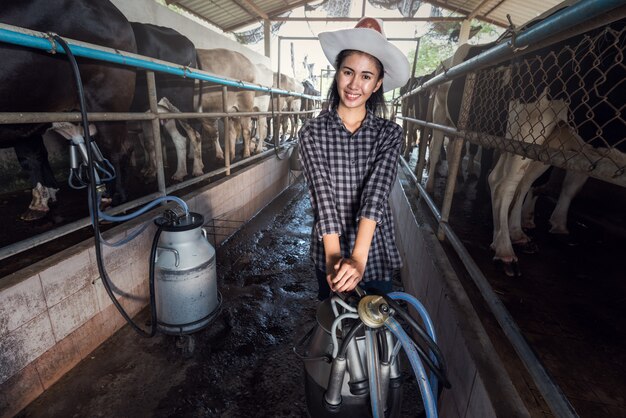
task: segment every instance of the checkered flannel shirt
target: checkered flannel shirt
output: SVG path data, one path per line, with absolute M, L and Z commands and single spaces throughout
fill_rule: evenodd
M 360 128 L 353 134 L 346 129 L 335 109 L 307 122 L 299 132 L 300 154 L 314 215 L 314 223 L 311 241 L 311 258 L 318 269 L 325 271 L 325 257 L 322 237 L 326 234 L 339 234 L 342 256 L 349 259 L 356 239 L 358 221 L 362 217 L 376 221 L 377 225 L 371 245 L 363 280 L 391 280 L 394 269 L 400 268 L 402 264 L 395 242 L 394 224 L 388 198 L 396 177 L 402 134 L 402 128 L 397 124 L 385 119 L 376 117 L 369 110 Z

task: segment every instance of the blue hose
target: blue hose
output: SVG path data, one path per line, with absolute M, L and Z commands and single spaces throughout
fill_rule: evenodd
M 437 418 L 438 416 L 434 396 L 428 383 L 426 372 L 412 341 L 399 324 L 394 318 L 389 318 L 385 321 L 385 325 L 401 343 L 403 348 L 412 367 L 417 381 L 420 388 L 421 394 L 425 409 L 427 418 Z
M 108 215 L 98 209 L 98 216 L 102 219 L 111 222 L 121 222 L 130 220 L 135 218 L 141 215 L 154 207 L 159 204 L 163 202 L 169 201 L 173 201 L 177 203 L 185 212 L 187 215 L 189 212 L 188 206 L 185 201 L 175 196 L 164 196 L 156 199 L 142 208 L 130 214 L 121 216 L 114 216 Z
M 395 300 L 402 300 L 414 307 L 421 317 L 428 333 L 434 342 L 437 343 L 434 326 L 426 309 L 420 301 L 412 295 L 402 292 L 393 292 L 386 295 Z M 432 393 L 435 394 L 438 390 L 438 382 L 437 377 L 433 372 L 429 380 Z M 436 357 L 432 351 L 430 351 L 430 358 L 436 365 L 437 363 Z

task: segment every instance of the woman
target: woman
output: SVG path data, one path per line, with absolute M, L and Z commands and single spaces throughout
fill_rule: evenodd
M 326 56 L 337 70 L 329 94 L 328 111 L 309 121 L 300 131 L 300 155 L 309 189 L 315 222 L 312 235 L 311 255 L 316 267 L 320 300 L 327 298 L 332 290 L 336 292 L 352 291 L 361 281 L 365 287 L 373 287 L 383 292 L 390 291 L 393 271 L 401 267 L 401 260 L 395 244 L 393 219 L 388 200 L 396 175 L 402 132 L 401 126 L 383 118 L 385 112 L 383 92 L 405 85 L 409 77 L 409 62 L 402 52 L 387 41 L 379 19 L 362 18 L 355 28 L 319 34 L 319 40 Z

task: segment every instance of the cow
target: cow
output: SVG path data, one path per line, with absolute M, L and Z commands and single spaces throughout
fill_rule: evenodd
M 625 19 L 603 27 L 596 29 L 534 52 L 528 56 L 513 61 L 511 69 L 511 92 L 507 120 L 507 136 L 516 141 L 529 142 L 561 150 L 585 151 L 588 155 L 604 156 L 613 160 L 618 168 L 626 166 L 626 142 L 624 138 L 625 124 L 622 118 L 616 116 L 616 110 L 624 107 L 623 86 L 626 81 L 626 70 L 617 64 L 623 52 Z M 494 260 L 502 263 L 508 276 L 521 275 L 513 244 L 529 245 L 530 240 L 522 230 L 522 221 L 528 226 L 534 226 L 529 210 L 522 214 L 524 199 L 532 181 L 547 168 L 544 164 L 510 154 L 503 154 L 489 177 L 493 210 L 494 228 L 492 248 L 495 252 Z M 551 217 L 552 232 L 567 233 L 567 211 L 573 195 L 581 188 L 587 177 L 587 165 L 568 174 L 558 203 Z
M 142 55 L 174 63 L 191 68 L 197 68 L 197 59 L 195 47 L 191 40 L 173 29 L 155 25 L 136 22 L 130 22 L 135 36 L 137 47 L 137 52 Z M 194 80 L 186 79 L 177 76 L 156 72 L 155 77 L 157 100 L 168 99 L 159 106 L 159 111 L 168 111 L 191 112 L 195 111 L 194 102 L 195 84 Z M 187 157 L 186 153 L 187 139 L 179 133 L 175 120 L 161 120 L 175 146 L 177 161 L 177 168 L 171 179 L 175 181 L 182 181 L 187 174 Z M 197 129 L 192 129 L 189 124 L 180 125 L 186 132 L 190 142 L 190 149 L 193 159 L 193 176 L 199 176 L 203 174 L 203 168 L 200 139 L 197 135 Z M 134 97 L 131 107 L 131 111 L 138 112 L 149 110 L 149 105 L 145 71 L 138 71 Z M 148 137 L 143 141 L 148 155 L 146 168 L 143 172 L 144 176 L 154 177 L 156 173 L 156 159 L 150 122 L 144 122 L 142 132 Z
M 466 77 L 464 76 L 438 86 L 432 95 L 432 113 L 427 116 L 428 121 L 438 124 L 457 127 L 460 114 L 461 103 Z M 430 195 L 434 192 L 436 167 L 441 155 L 444 137 L 444 133 L 439 130 L 433 130 L 429 148 L 429 158 L 428 177 L 425 188 Z M 436 70 L 436 74 L 443 72 L 447 68 L 457 65 L 493 47 L 495 43 L 479 45 L 462 44 L 458 47 L 453 56 L 444 61 L 440 67 Z M 478 184 L 483 184 L 491 165 L 485 162 L 486 158 L 481 161 L 481 174 Z M 469 156 L 468 172 L 473 173 L 473 162 L 478 148 L 471 144 Z M 492 134 L 504 135 L 504 124 L 500 124 Z M 492 110 L 502 117 L 506 112 L 506 107 L 503 112 L 496 109 Z M 463 181 L 460 169 L 458 175 L 458 180 Z M 483 158 L 488 152 L 483 151 Z M 501 82 L 507 82 L 502 77 Z M 501 88 L 498 92 L 504 92 Z M 500 102 L 494 101 L 494 105 Z
M 314 85 L 311 81 L 307 79 L 302 82 L 304 89 L 304 94 L 312 96 L 320 97 L 320 92 L 315 89 Z M 300 111 L 310 111 L 317 108 L 315 100 L 306 98 L 301 99 L 301 104 Z M 305 119 L 313 117 L 313 114 L 304 114 L 300 115 L 300 118 L 303 123 Z
M 402 115 L 420 120 L 426 120 L 428 115 L 429 91 L 423 91 L 414 95 L 410 96 L 402 101 Z M 413 147 L 420 143 L 425 147 L 428 142 L 424 140 L 425 128 L 409 121 L 406 126 L 404 149 L 403 155 L 405 159 L 408 159 Z M 433 77 L 435 73 L 434 71 L 430 73 L 419 77 L 412 76 L 409 80 L 406 85 L 400 88 L 400 94 L 402 95 L 418 87 Z M 419 139 L 416 133 L 419 131 Z
M 106 0 L 75 0 L 70 2 L 58 0 L 33 0 L 25 2 L 16 0 L 6 0 L 0 3 L 0 22 L 43 32 L 53 32 L 65 37 L 130 52 L 136 52 L 135 38 L 129 22 L 113 4 Z M 0 85 L 0 112 L 59 112 L 79 109 L 78 97 L 70 65 L 66 55 L 24 48 L 0 43 L 0 77 L 3 81 Z M 22 167 L 30 173 L 34 197 L 29 210 L 20 217 L 26 220 L 40 219 L 50 208 L 40 199 L 41 193 L 53 200 L 57 186 L 52 175 L 41 135 L 51 124 L 14 124 L 0 126 L 0 144 L 4 147 L 14 147 Z M 135 84 L 135 70 L 116 65 L 78 58 L 84 90 L 87 110 L 91 112 L 127 112 L 132 101 Z M 126 122 L 97 123 L 102 151 L 110 158 L 117 172 L 114 188 L 116 202 L 124 201 L 126 197 L 122 182 L 127 159 Z
M 261 115 L 256 118 L 257 124 L 256 135 L 257 143 L 254 152 L 258 154 L 265 150 L 265 141 L 268 136 L 268 120 L 267 116 Z M 256 70 L 256 83 L 267 87 L 272 87 L 273 83 L 273 71 L 263 64 L 260 63 L 255 66 Z M 254 111 L 264 112 L 268 112 L 270 108 L 271 97 L 270 93 L 262 92 L 256 92 L 254 100 Z
M 274 126 L 278 127 L 278 131 L 282 128 L 282 135 L 278 132 L 274 132 L 277 136 L 276 142 L 278 143 L 286 139 L 290 120 L 291 122 L 291 128 L 289 136 L 291 138 L 295 137 L 298 125 L 298 115 L 285 115 L 283 116 L 277 116 L 277 121 L 274 121 Z M 304 86 L 291 77 L 284 74 L 280 74 L 280 85 L 278 85 L 278 73 L 274 73 L 274 87 L 275 87 L 292 92 L 300 93 L 304 93 Z M 301 106 L 301 98 L 299 97 L 288 95 L 290 96 L 280 96 L 280 111 L 299 111 Z M 274 110 L 279 110 L 279 102 L 278 97 L 274 97 L 272 104 Z
M 221 48 L 215 49 L 197 49 L 198 62 L 200 69 L 226 78 L 249 83 L 256 83 L 256 71 L 253 63 L 241 53 Z M 202 88 L 201 97 L 201 105 L 204 112 L 223 112 L 225 107 L 226 111 L 252 112 L 254 107 L 255 91 L 242 89 L 229 88 L 226 97 L 226 106 L 223 105 L 221 86 L 208 86 Z M 235 142 L 240 131 L 244 142 L 243 158 L 249 157 L 251 153 L 250 143 L 251 139 L 251 116 L 241 116 L 239 117 L 231 117 L 225 143 L 230 145 L 230 152 L 231 158 L 235 158 Z M 214 145 L 215 155 L 218 160 L 224 160 L 224 155 L 219 142 L 217 120 L 209 118 L 202 118 L 202 127 L 207 131 Z

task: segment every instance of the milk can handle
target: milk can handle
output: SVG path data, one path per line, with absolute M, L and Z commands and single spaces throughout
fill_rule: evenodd
M 207 241 L 208 241 L 208 236 L 207 232 L 205 228 L 201 228 L 202 234 Z
M 156 248 L 163 251 L 170 251 L 174 253 L 175 257 L 175 267 L 179 267 L 180 263 L 180 257 L 179 253 L 176 249 L 165 247 L 160 247 L 160 246 Z M 157 254 L 157 260 L 158 258 L 158 252 Z
M 310 340 L 317 325 L 313 325 L 312 327 L 292 348 L 295 355 L 300 359 L 304 361 L 314 361 L 323 360 L 328 363 L 332 363 L 332 358 L 328 355 L 316 357 L 309 357 L 299 351 L 305 343 Z

